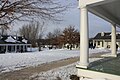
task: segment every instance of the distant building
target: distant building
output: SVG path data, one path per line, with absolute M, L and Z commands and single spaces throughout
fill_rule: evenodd
M 26 52 L 29 45 L 30 47 L 31 45 L 32 44 L 28 43 L 28 40 L 27 40 L 21 36 L 5 35 L 1 35 L 0 38 L 0 53 L 11 52 Z
M 111 33 L 109 32 L 100 32 L 102 33 L 98 33 L 93 39 L 93 45 L 96 45 L 97 48 L 111 48 Z M 117 32 L 116 35 L 116 43 L 120 48 L 120 33 Z
M 71 44 L 67 43 L 68 44 L 64 44 L 62 47 L 62 48 L 73 49 L 79 49 L 80 47 L 80 43 L 76 44 Z

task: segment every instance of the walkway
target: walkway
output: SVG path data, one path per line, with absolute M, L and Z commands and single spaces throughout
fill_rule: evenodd
M 76 62 L 79 61 L 79 57 L 73 57 L 75 58 L 70 58 L 62 60 L 50 62 L 51 63 L 45 63 L 35 67 L 31 67 L 16 71 L 4 73 L 2 74 L 0 74 L 0 80 L 30 80 L 29 77 L 33 75 L 35 73 L 45 72 L 46 71 L 60 67 L 68 65 Z M 102 54 L 101 53 L 97 54 L 99 53 L 95 54 L 93 54 L 89 57 L 93 58 L 94 57 L 98 57 Z
M 43 64 L 36 67 L 31 67 L 16 71 L 4 73 L 0 75 L 0 80 L 29 80 L 29 77 L 33 75 L 35 73 L 40 73 L 41 72 L 50 70 L 56 68 L 68 65 L 78 61 L 79 59 L 79 57 L 74 57 L 76 58 L 71 58 L 63 60 L 55 61 L 48 63 Z

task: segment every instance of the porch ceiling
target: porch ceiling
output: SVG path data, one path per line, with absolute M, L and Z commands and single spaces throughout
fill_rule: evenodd
M 107 2 L 103 1 L 105 2 L 102 1 L 102 3 L 99 2 L 87 5 L 87 7 L 89 11 L 90 12 L 106 20 L 110 22 L 110 23 L 117 24 L 118 27 L 120 27 L 120 0 L 112 0 L 111 2 Z

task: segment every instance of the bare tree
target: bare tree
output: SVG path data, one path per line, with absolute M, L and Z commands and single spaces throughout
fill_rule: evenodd
M 43 32 L 43 28 L 44 24 L 40 25 L 40 23 L 38 22 L 33 22 L 27 25 L 21 26 L 23 27 L 19 29 L 20 36 L 21 35 L 22 35 L 31 42 L 33 46 L 36 46 L 36 41 L 39 37 L 40 35 L 42 38 Z
M 50 32 L 46 35 L 47 37 L 45 38 L 49 40 L 47 40 L 48 42 L 48 44 L 53 46 L 53 45 L 57 47 L 57 48 L 61 48 L 63 45 L 68 43 L 70 48 L 68 49 L 73 49 L 71 48 L 75 45 L 78 46 L 80 42 L 80 34 L 78 30 L 74 28 L 76 27 L 70 25 L 62 31 L 59 29 L 58 28 L 53 31 L 54 32 Z
M 5 25 L 7 27 L 9 23 L 10 23 L 16 20 L 23 21 L 29 21 L 33 19 L 33 18 L 35 19 L 39 17 L 40 20 L 46 20 L 59 21 L 60 19 L 59 14 L 66 10 L 68 7 L 63 5 L 58 1 L 60 0 L 0 0 L 0 25 Z
M 44 21 L 41 26 L 40 24 L 39 35 L 37 41 L 36 41 L 39 48 L 39 51 L 41 51 L 42 42 L 41 44 L 41 42 L 44 35 L 44 33 L 46 29 L 44 25 Z
M 54 32 L 50 32 L 46 35 L 46 39 L 48 43 L 48 45 L 51 45 L 55 47 L 56 48 L 60 48 L 60 39 L 59 41 L 61 34 L 62 36 L 62 33 L 61 29 L 57 28 L 52 31 Z
M 55 38 L 55 35 L 51 32 L 50 32 L 46 35 L 46 39 L 48 40 L 48 45 L 53 45 L 53 41 L 54 43 L 53 39 Z
M 52 32 L 48 32 L 47 36 L 46 34 L 46 39 L 53 39 L 55 36 Z
M 53 41 L 55 46 L 57 47 L 55 48 L 61 48 L 60 39 L 60 38 L 62 34 L 62 33 L 61 29 L 57 28 L 53 31 L 54 38 Z
M 7 30 L 10 29 L 5 26 L 3 24 L 0 28 L 0 35 L 3 35 L 7 34 Z
M 48 34 L 46 36 L 47 39 L 51 39 L 59 36 L 63 33 L 62 32 L 59 28 L 56 28 L 56 30 L 55 28 L 53 32 L 48 32 Z
M 62 33 L 61 29 L 57 28 L 55 30 L 54 28 L 53 34 L 56 38 L 57 37 L 61 35 Z
M 72 49 L 72 44 L 79 44 L 80 40 L 80 34 L 77 29 L 74 28 L 76 27 L 69 25 L 68 27 L 63 30 L 63 33 L 61 37 L 61 41 L 64 45 L 65 44 L 69 43 L 70 45 L 70 49 Z

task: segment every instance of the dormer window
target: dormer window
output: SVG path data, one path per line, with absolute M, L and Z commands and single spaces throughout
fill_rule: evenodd
M 101 36 L 104 36 L 106 34 L 103 32 L 101 32 Z

